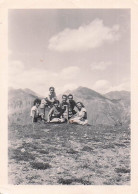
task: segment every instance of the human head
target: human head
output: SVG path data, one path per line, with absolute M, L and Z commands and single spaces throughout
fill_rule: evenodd
M 57 100 L 54 101 L 54 106 L 57 107 L 59 106 L 59 101 Z
M 37 99 L 34 100 L 34 106 L 39 107 L 39 106 L 41 102 L 41 100 L 37 98 Z
M 69 101 L 72 101 L 73 100 L 73 96 L 74 95 L 70 94 L 68 96 Z
M 56 90 L 55 89 L 54 87 L 50 87 L 49 89 L 50 93 L 52 93 Z
M 81 107 L 85 107 L 84 106 L 82 102 L 77 102 L 77 104 L 76 104 L 78 109 L 81 110 L 83 108 Z
M 62 101 L 65 102 L 67 101 L 67 95 L 63 94 L 62 97 Z

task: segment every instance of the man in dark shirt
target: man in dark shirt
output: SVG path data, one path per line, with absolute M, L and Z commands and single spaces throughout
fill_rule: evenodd
M 53 102 L 53 106 L 54 105 L 49 112 L 48 117 L 48 122 L 58 123 L 62 123 L 66 121 L 64 120 L 66 119 L 62 118 L 62 110 L 60 106 L 59 108 L 59 102 L 60 101 L 56 100 Z
M 76 107 L 76 103 L 73 99 L 73 95 L 71 94 L 68 95 L 69 105 L 68 112 L 68 116 L 69 120 L 74 114 L 75 116 L 76 112 L 74 108 Z
M 63 119 L 64 117 L 67 121 L 68 119 L 68 111 L 69 103 L 67 101 L 67 95 L 63 94 L 65 95 L 62 95 L 62 101 L 60 105 L 61 108 L 63 113 Z

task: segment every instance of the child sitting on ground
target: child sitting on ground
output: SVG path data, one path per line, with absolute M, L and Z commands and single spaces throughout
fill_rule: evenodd
M 40 114 L 42 118 L 43 122 L 45 119 L 45 111 L 46 103 L 47 103 L 45 99 L 43 99 L 41 100 L 40 109 Z
M 34 105 L 31 109 L 31 111 L 30 115 L 32 118 L 32 123 L 39 121 L 37 120 L 40 119 L 41 119 L 41 115 L 39 113 L 38 108 L 40 104 L 41 100 L 39 99 L 35 99 L 34 101 Z
M 54 101 L 53 105 L 54 105 L 51 109 L 48 115 L 48 121 L 47 119 L 48 122 L 57 123 L 61 123 L 65 122 L 65 120 L 62 116 L 63 112 L 62 110 L 59 106 L 59 101 L 57 100 L 55 101 Z

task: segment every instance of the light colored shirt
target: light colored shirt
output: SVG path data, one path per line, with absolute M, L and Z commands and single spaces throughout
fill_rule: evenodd
M 38 116 L 39 114 L 39 112 L 37 107 L 35 106 L 34 105 L 31 109 L 31 111 L 30 116 L 33 117 L 35 116 L 33 115 Z
M 83 106 L 82 108 L 79 112 L 78 110 L 77 116 L 80 117 L 84 118 L 87 112 L 85 108 Z

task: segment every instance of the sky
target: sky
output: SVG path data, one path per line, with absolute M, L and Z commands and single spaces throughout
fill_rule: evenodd
M 80 86 L 87 87 L 101 93 L 106 93 L 110 91 L 130 90 L 130 9 L 14 9 L 9 10 L 8 19 L 8 43 L 9 55 L 8 59 L 9 63 L 9 87 L 18 88 L 28 88 L 42 95 L 46 95 L 50 86 L 54 86 L 57 94 L 63 93 L 67 90 L 73 90 Z

